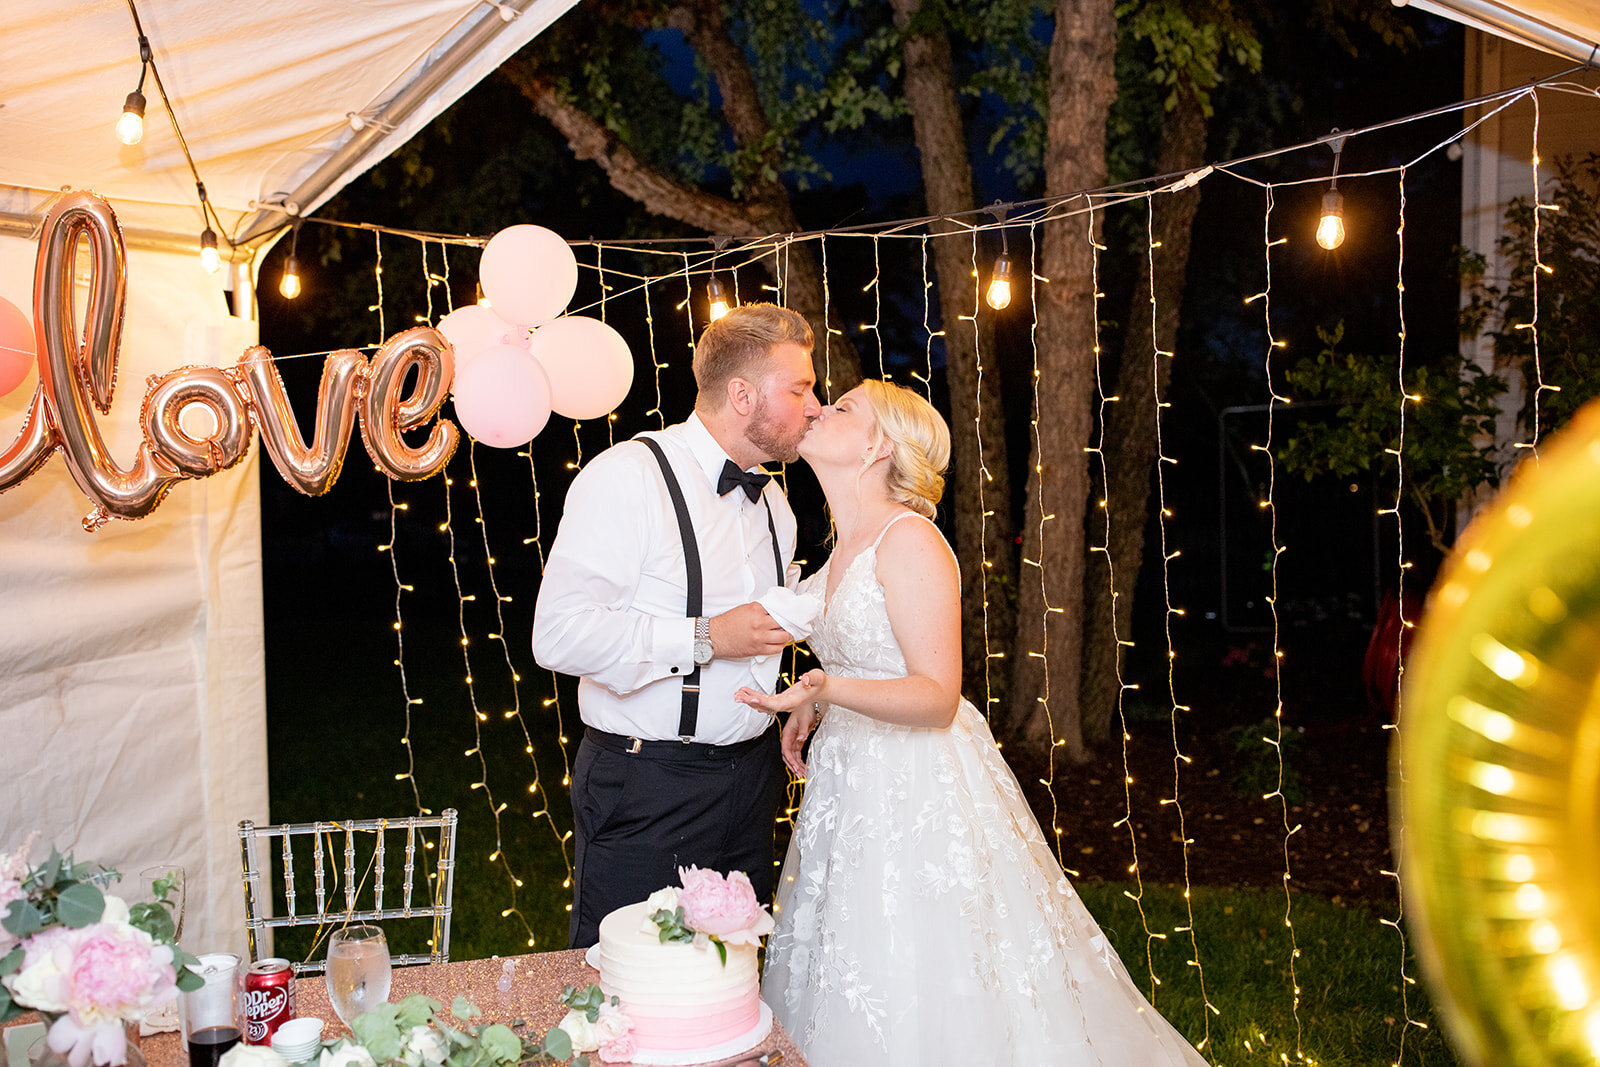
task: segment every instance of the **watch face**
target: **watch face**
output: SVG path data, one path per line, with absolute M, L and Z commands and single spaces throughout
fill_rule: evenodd
M 693 652 L 695 662 L 699 665 L 703 665 L 707 663 L 712 659 L 713 651 L 712 644 L 708 641 L 695 641 Z

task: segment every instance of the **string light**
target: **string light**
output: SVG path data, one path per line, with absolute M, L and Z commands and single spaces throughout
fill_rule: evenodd
M 1287 244 L 1287 238 L 1272 239 L 1271 220 L 1274 204 L 1273 188 L 1269 185 L 1264 192 L 1266 200 L 1263 222 L 1265 284 L 1263 291 L 1246 302 L 1259 299 L 1263 306 L 1263 322 L 1267 342 L 1264 360 L 1264 368 L 1269 397 L 1265 443 L 1250 448 L 1265 455 L 1268 467 L 1266 497 L 1261 505 L 1268 512 L 1271 553 L 1270 572 L 1271 595 L 1266 599 L 1272 616 L 1273 650 L 1272 675 L 1275 695 L 1274 722 L 1277 736 L 1262 738 L 1275 752 L 1278 771 L 1276 789 L 1264 795 L 1263 800 L 1279 800 L 1284 831 L 1283 858 L 1284 924 L 1290 939 L 1288 971 L 1292 997 L 1291 1009 L 1296 1029 L 1295 1059 L 1303 1061 L 1303 1026 L 1298 1011 L 1301 995 L 1296 964 L 1300 954 L 1292 919 L 1290 840 L 1302 827 L 1298 824 L 1290 826 L 1287 800 L 1283 791 L 1285 772 L 1283 757 L 1283 709 L 1281 623 L 1278 607 L 1279 587 L 1279 561 L 1287 548 L 1277 542 L 1277 505 L 1275 495 L 1276 468 L 1273 448 L 1276 407 L 1290 403 L 1290 398 L 1277 392 L 1273 372 L 1273 355 L 1287 344 L 1274 336 L 1270 308 L 1272 281 L 1272 248 Z
M 291 234 L 291 245 L 288 257 L 280 282 L 279 291 L 285 299 L 294 300 L 301 294 L 302 288 L 297 257 L 297 246 L 301 223 L 298 217 L 294 222 Z M 426 246 L 424 242 L 423 249 L 426 256 Z
M 1337 188 L 1338 168 L 1346 136 L 1336 136 L 1329 143 L 1334 155 L 1330 188 L 1323 198 L 1320 217 L 1316 232 L 1317 243 L 1324 249 L 1331 251 L 1341 246 L 1345 239 L 1346 231 L 1343 215 L 1343 199 Z
M 148 37 L 141 33 L 138 38 L 141 68 L 138 85 L 134 91 L 128 94 L 122 113 L 116 124 L 116 131 L 119 139 L 124 145 L 133 146 L 141 143 L 144 131 L 144 119 L 147 102 L 143 90 L 151 59 L 151 51 Z
M 1398 429 L 1395 448 L 1387 450 L 1396 462 L 1396 482 L 1394 506 L 1379 513 L 1393 515 L 1396 527 L 1397 573 L 1396 600 L 1400 625 L 1396 631 L 1396 682 L 1394 723 L 1384 723 L 1386 729 L 1398 730 L 1403 706 L 1403 686 L 1407 632 L 1416 624 L 1405 615 L 1405 576 L 1412 565 L 1405 557 L 1404 525 L 1401 507 L 1405 495 L 1404 460 L 1407 403 L 1421 400 L 1407 392 L 1405 380 L 1407 336 L 1404 273 L 1404 240 L 1407 202 L 1406 169 L 1402 167 L 1398 182 L 1399 202 L 1397 231 L 1397 272 L 1396 279 L 1398 356 L 1397 361 L 1397 383 L 1400 391 Z M 1404 889 L 1400 869 L 1404 850 L 1397 845 L 1404 833 L 1404 814 L 1401 799 L 1404 795 L 1404 769 L 1398 746 L 1394 746 L 1395 779 L 1399 785 L 1392 795 L 1394 828 L 1397 844 L 1394 850 L 1394 870 L 1381 872 L 1394 880 L 1396 911 L 1394 920 L 1380 919 L 1381 923 L 1394 929 L 1399 940 L 1400 995 L 1403 1021 L 1399 1037 L 1396 1065 L 1403 1063 L 1406 1038 L 1412 1026 L 1426 1030 L 1426 1025 L 1410 1015 L 1409 987 L 1416 982 L 1407 972 L 1408 945 L 1404 927 Z
M 709 279 L 707 288 L 708 304 L 708 317 L 711 322 L 718 321 L 729 313 L 731 306 L 729 298 L 717 275 L 713 273 Z
M 1007 209 L 997 202 L 991 210 L 999 227 L 1002 240 L 1002 253 L 995 259 L 991 273 L 991 278 L 986 294 L 986 303 L 996 311 L 1003 310 L 1010 305 L 1012 298 L 1012 262 L 1009 254 L 1005 224 Z
M 990 283 L 986 295 L 986 301 L 993 310 L 1003 310 L 1009 306 L 1012 298 L 1012 263 L 1009 254 L 1002 252 L 994 262 Z
M 1202 1013 L 1203 1037 L 1196 1048 L 1203 1051 L 1209 1042 L 1209 1017 L 1220 1013 L 1207 996 L 1201 956 L 1195 932 L 1188 849 L 1193 842 L 1188 836 L 1185 813 L 1180 797 L 1181 769 L 1193 760 L 1181 751 L 1178 730 L 1178 714 L 1192 709 L 1179 703 L 1176 691 L 1176 653 L 1172 629 L 1173 619 L 1184 614 L 1183 610 L 1173 607 L 1169 563 L 1179 555 L 1179 550 L 1168 550 L 1168 520 L 1172 518 L 1165 494 L 1165 467 L 1178 461 L 1164 452 L 1162 411 L 1171 404 L 1163 399 L 1161 359 L 1175 359 L 1174 352 L 1162 350 L 1158 319 L 1155 250 L 1162 246 L 1155 233 L 1155 202 L 1153 196 L 1147 200 L 1147 260 L 1149 288 L 1153 405 L 1156 454 L 1157 519 L 1161 553 L 1161 568 L 1165 603 L 1164 628 L 1167 650 L 1167 678 L 1173 759 L 1172 797 L 1159 799 L 1162 805 L 1171 805 L 1176 813 L 1183 872 L 1186 925 L 1174 929 L 1175 933 L 1188 933 L 1192 957 L 1185 962 L 1196 969 L 1201 999 L 1208 1011 Z M 1115 602 L 1113 598 L 1113 624 L 1115 636 Z M 1110 489 L 1107 484 L 1108 514 Z
M 980 295 L 976 283 L 977 276 L 978 231 L 973 229 L 971 239 L 971 274 L 975 281 L 973 293 L 971 314 L 958 316 L 960 322 L 971 322 L 973 334 L 973 356 L 975 372 L 974 397 L 974 434 L 978 463 L 977 494 L 979 518 L 980 573 L 980 587 L 983 615 L 984 715 L 986 720 L 999 699 L 994 695 L 991 674 L 991 663 L 1001 654 L 990 651 L 990 573 L 994 564 L 987 556 L 987 519 L 992 514 L 985 498 L 985 486 L 994 480 L 984 456 L 982 427 L 982 408 L 984 363 L 978 320 Z
M 200 237 L 200 257 L 203 268 L 210 274 L 217 274 L 221 268 L 221 261 L 217 233 L 207 224 Z

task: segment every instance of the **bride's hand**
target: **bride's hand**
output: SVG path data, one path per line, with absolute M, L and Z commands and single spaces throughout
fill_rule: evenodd
M 817 702 L 811 702 L 790 714 L 781 731 L 780 746 L 784 763 L 797 778 L 803 779 L 807 778 L 807 769 L 801 755 L 807 739 L 818 721 L 820 707 Z
M 819 668 L 814 668 L 801 677 L 797 682 L 781 693 L 767 694 L 758 689 L 743 686 L 734 693 L 734 700 L 773 715 L 794 712 L 815 702 L 825 702 L 827 674 Z

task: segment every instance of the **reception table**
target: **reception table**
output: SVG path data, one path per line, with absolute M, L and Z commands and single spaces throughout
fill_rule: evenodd
M 525 1021 L 541 1034 L 558 1023 L 567 1011 L 558 1001 L 563 987 L 570 985 L 582 988 L 598 980 L 598 972 L 585 963 L 581 949 L 508 957 L 513 964 L 511 988 L 503 993 L 498 987 L 506 958 L 395 968 L 389 1000 L 396 1002 L 413 993 L 423 993 L 441 1002 L 446 1012 L 456 995 L 465 996 L 484 1013 L 480 1023 Z M 325 1019 L 324 1041 L 349 1034 L 329 1004 L 322 976 L 296 979 L 297 1016 Z M 743 1063 L 773 1052 L 781 1052 L 783 1067 L 805 1067 L 805 1062 L 789 1035 L 775 1021 L 772 1031 L 762 1043 L 737 1057 L 716 1061 L 719 1066 Z M 187 1067 L 187 1058 L 176 1032 L 144 1036 L 140 1046 L 150 1067 Z

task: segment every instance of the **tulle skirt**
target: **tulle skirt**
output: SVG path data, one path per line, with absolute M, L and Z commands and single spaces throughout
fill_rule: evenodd
M 898 728 L 834 707 L 812 741 L 804 799 L 776 892 L 776 928 L 768 942 L 762 995 L 814 1067 L 970 1065 L 1202 1065 L 1206 1062 L 1146 1001 L 1067 879 L 977 709 L 964 701 L 950 730 Z

